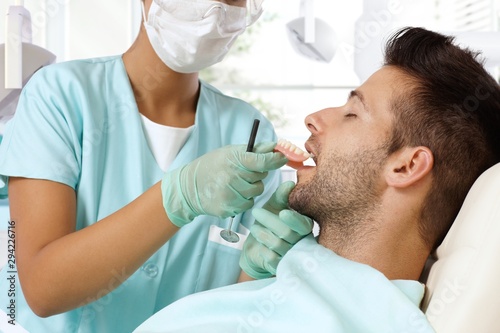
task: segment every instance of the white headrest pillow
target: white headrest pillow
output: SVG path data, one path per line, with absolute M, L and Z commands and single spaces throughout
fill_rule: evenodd
M 500 332 L 500 174 L 500 163 L 487 170 L 478 178 L 469 192 L 455 221 L 444 240 L 436 252 L 437 261 L 433 264 L 426 282 L 427 291 L 422 306 L 424 311 L 437 333 L 453 332 L 458 333 L 485 332 L 483 333 Z

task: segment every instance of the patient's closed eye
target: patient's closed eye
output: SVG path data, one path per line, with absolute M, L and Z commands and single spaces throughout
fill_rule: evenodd
M 357 115 L 352 113 L 348 113 L 344 116 L 347 118 L 351 118 L 349 117 L 356 118 L 357 116 Z

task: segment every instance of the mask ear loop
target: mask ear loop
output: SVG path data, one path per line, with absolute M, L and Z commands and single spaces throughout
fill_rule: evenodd
M 265 0 L 247 0 L 247 15 L 248 17 L 246 26 L 249 27 L 259 19 L 263 12 L 263 9 L 262 4 Z
M 146 23 L 147 21 L 146 15 L 145 12 L 144 0 L 141 0 L 141 9 L 143 18 L 143 22 Z
M 249 15 L 249 19 L 247 23 L 246 22 L 246 27 L 248 27 L 252 25 L 259 19 L 263 12 L 262 8 L 260 11 L 255 14 L 247 14 Z

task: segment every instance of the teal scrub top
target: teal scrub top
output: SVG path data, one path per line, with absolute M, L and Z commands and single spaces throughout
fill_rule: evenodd
M 71 186 L 77 192 L 77 214 L 76 229 L 80 230 L 122 208 L 160 180 L 163 174 L 148 146 L 137 106 L 121 56 L 73 61 L 52 65 L 39 70 L 31 79 L 23 90 L 15 116 L 8 122 L 0 149 L 0 180 L 6 185 L 10 176 L 50 180 Z M 16 321 L 31 333 L 52 332 L 130 332 L 158 310 L 187 295 L 200 291 L 235 283 L 240 273 L 239 264 L 240 249 L 212 239 L 218 228 L 228 228 L 229 219 L 201 216 L 183 228 L 127 280 L 122 276 L 126 273 L 118 270 L 113 271 L 114 280 L 110 282 L 110 289 L 121 283 L 119 287 L 109 294 L 104 290 L 90 298 L 93 302 L 69 312 L 43 319 L 36 316 L 26 304 L 17 278 L 16 283 Z M 193 131 L 169 168 L 177 168 L 214 149 L 231 144 L 246 144 L 254 118 L 261 120 L 256 142 L 276 141 L 276 135 L 271 123 L 252 106 L 238 99 L 227 96 L 204 82 L 200 82 L 201 87 Z M 279 170 L 271 172 L 264 181 L 266 192 L 256 199 L 256 206 L 262 206 L 280 183 Z M 7 266 L 0 274 L 0 309 L 7 313 L 9 281 Z M 234 219 L 233 230 L 249 228 L 253 220 L 249 211 Z M 6 186 L 1 191 L 6 196 Z
M 435 333 L 423 312 L 418 308 L 424 293 L 424 286 L 417 281 L 405 280 L 389 280 L 380 272 L 370 266 L 349 260 L 338 255 L 317 243 L 314 237 L 310 235 L 299 242 L 285 255 L 278 265 L 276 277 L 228 286 L 188 296 L 159 311 L 139 327 L 134 333 L 210 333 L 229 332 L 262 333 L 301 333 L 306 332 L 325 333 Z

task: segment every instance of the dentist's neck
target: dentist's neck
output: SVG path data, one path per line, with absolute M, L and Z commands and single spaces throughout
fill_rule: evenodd
M 142 25 L 139 35 L 135 42 L 123 55 L 123 61 L 141 114 L 155 122 L 174 127 L 187 127 L 193 124 L 199 93 L 198 73 L 187 74 L 177 73 L 166 66 L 156 54 L 149 41 L 145 30 Z

